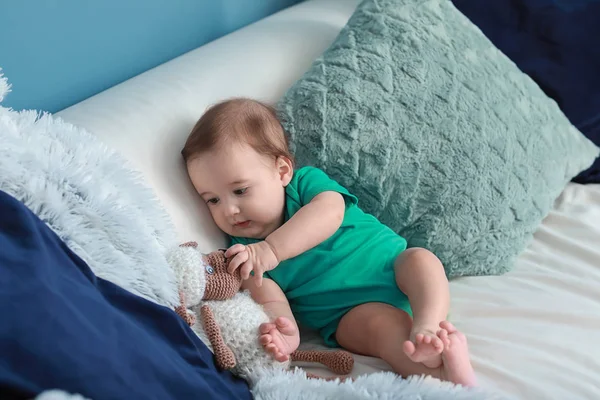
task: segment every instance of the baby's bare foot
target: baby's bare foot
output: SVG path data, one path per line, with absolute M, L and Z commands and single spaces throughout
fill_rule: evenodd
M 260 333 L 259 341 L 266 351 L 274 357 L 277 361 L 282 362 L 288 361 L 290 354 L 297 350 L 300 342 L 299 332 L 295 324 L 287 318 L 283 317 L 279 317 L 272 323 L 266 323 L 261 325 L 259 329 Z
M 448 321 L 444 321 L 440 323 L 441 330 L 437 332 L 444 345 L 444 349 L 442 355 L 442 379 L 465 386 L 476 386 L 476 377 L 470 361 L 466 336 L 459 331 Z
M 406 355 L 414 362 L 421 363 L 430 368 L 438 368 L 442 363 L 441 354 L 443 350 L 443 343 L 434 330 L 426 328 L 422 328 L 414 325 L 410 336 L 410 340 L 405 341 L 403 345 L 403 349 Z

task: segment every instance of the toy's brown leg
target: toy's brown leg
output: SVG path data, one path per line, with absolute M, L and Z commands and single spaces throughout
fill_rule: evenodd
M 175 307 L 174 311 L 190 326 L 194 325 L 196 320 L 194 316 L 188 312 L 187 308 L 185 304 L 185 298 L 183 292 L 179 292 L 180 301 L 180 305 L 176 307 Z
M 333 373 L 344 375 L 348 374 L 353 370 L 354 361 L 353 357 L 349 352 L 341 350 L 337 351 L 324 351 L 310 350 L 306 351 L 298 350 L 291 354 L 292 361 L 314 362 L 323 364 L 329 368 Z
M 203 305 L 201 308 L 201 313 L 204 330 L 213 348 L 217 364 L 221 368 L 227 370 L 234 368 L 236 364 L 235 356 L 229 347 L 224 343 L 219 326 L 216 322 L 212 311 L 208 305 Z

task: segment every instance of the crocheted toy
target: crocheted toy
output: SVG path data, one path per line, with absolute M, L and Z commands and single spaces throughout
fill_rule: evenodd
M 289 369 L 290 361 L 284 362 L 277 361 L 263 349 L 259 342 L 259 325 L 271 321 L 261 305 L 251 298 L 248 291 L 240 291 L 242 280 L 238 272 L 234 275 L 227 273 L 227 262 L 223 249 L 209 254 L 203 254 L 198 250 L 196 242 L 188 242 L 174 249 L 167 254 L 167 259 L 174 270 L 178 280 L 181 303 L 175 310 L 196 332 L 202 336 L 202 328 L 213 349 L 217 365 L 221 368 L 226 369 L 248 380 L 255 378 L 265 368 L 276 368 Z M 291 354 L 291 361 L 319 362 L 338 375 L 346 375 L 350 373 L 354 363 L 352 355 L 345 351 L 297 351 Z M 201 317 L 201 324 L 197 324 L 193 312 L 199 309 Z M 310 374 L 306 374 L 311 378 L 334 379 L 339 377 L 323 378 Z

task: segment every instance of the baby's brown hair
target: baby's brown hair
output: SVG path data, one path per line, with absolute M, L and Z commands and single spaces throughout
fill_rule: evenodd
M 212 150 L 228 143 L 243 141 L 259 153 L 277 158 L 283 156 L 294 162 L 293 158 L 290 152 L 287 137 L 273 107 L 256 100 L 245 98 L 234 98 L 213 105 L 202 115 L 193 128 L 181 152 L 183 158 L 186 163 L 205 152 Z

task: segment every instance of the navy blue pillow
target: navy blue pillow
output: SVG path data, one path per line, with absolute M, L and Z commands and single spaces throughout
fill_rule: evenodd
M 506 55 L 525 73 L 531 77 L 549 97 L 553 98 L 573 124 L 596 145 L 600 144 L 600 0 L 453 0 L 454 5 L 466 16 Z M 576 183 L 600 183 L 600 157 L 592 167 L 573 178 Z
M 85 263 L 76 255 L 40 220 L 21 203 L 0 190 L 0 398 L 31 398 L 45 390 L 58 389 L 96 399 L 252 399 L 247 384 L 229 373 L 218 370 L 214 363 L 212 353 L 173 311 L 136 296 L 107 281 L 96 277 Z

